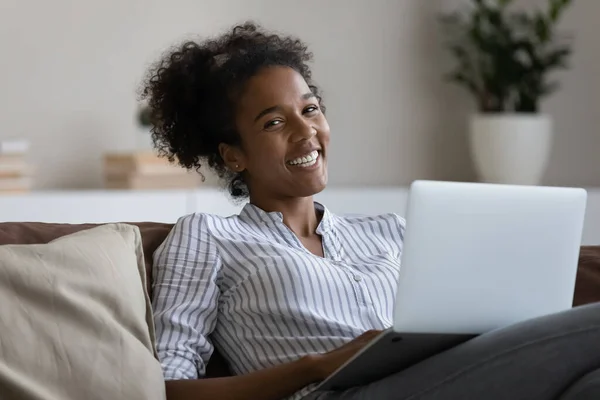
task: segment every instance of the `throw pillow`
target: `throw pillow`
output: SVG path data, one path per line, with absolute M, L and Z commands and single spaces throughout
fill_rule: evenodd
M 154 331 L 150 301 L 147 293 L 143 251 L 139 229 L 133 225 L 121 224 L 108 224 L 58 238 L 46 244 L 0 246 L 0 391 L 2 399 L 37 400 L 98 400 L 102 399 L 153 400 L 165 399 L 164 382 L 160 365 L 154 347 Z

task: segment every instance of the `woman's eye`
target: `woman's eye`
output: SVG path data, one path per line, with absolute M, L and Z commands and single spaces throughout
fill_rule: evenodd
M 272 121 L 268 121 L 264 126 L 264 129 L 266 129 L 274 127 L 282 123 L 282 121 L 280 120 L 270 120 Z
M 314 106 L 310 106 L 306 108 L 305 107 L 304 113 L 312 113 L 318 111 L 319 108 L 318 107 L 313 105 Z

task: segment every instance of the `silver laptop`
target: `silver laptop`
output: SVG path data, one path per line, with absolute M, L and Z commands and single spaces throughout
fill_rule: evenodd
M 319 390 L 338 390 L 371 383 L 481 334 L 525 320 L 572 308 L 579 249 L 581 242 L 587 195 L 586 190 L 575 188 L 519 186 L 472 183 L 417 181 L 411 185 L 405 216 L 407 223 L 392 327 L 381 334 L 350 360 L 319 385 Z

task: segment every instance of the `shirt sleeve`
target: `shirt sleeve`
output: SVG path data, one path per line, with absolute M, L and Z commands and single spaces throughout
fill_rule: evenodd
M 406 226 L 406 221 L 403 217 L 398 214 L 393 213 L 395 225 L 394 240 L 398 247 L 400 254 L 402 253 L 404 245 L 404 241 Z
M 153 256 L 153 309 L 156 332 L 156 345 L 165 380 L 186 379 L 196 379 L 205 375 L 206 366 L 214 348 L 208 337 L 216 325 L 219 290 L 216 283 L 220 262 L 216 248 L 210 237 L 204 215 L 198 213 L 186 216 L 179 219 L 163 243 L 158 247 Z

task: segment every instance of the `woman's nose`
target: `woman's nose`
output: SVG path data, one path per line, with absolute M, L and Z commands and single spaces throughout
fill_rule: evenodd
M 294 127 L 293 132 L 293 141 L 299 141 L 309 139 L 317 134 L 317 130 L 315 126 L 309 121 L 304 119 L 300 119 Z

